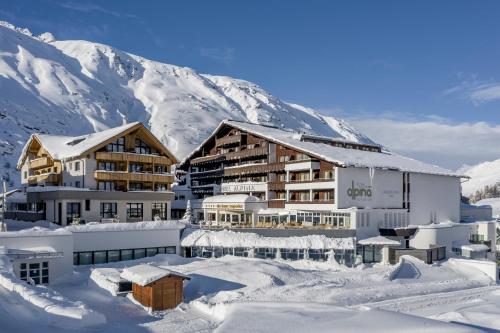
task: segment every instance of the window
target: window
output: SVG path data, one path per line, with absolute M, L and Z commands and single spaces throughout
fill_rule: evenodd
M 79 219 L 81 217 L 80 204 L 79 202 L 68 202 L 66 208 L 66 214 L 67 224 L 71 224 L 75 219 Z
M 127 203 L 127 218 L 138 218 L 142 219 L 143 215 L 143 203 Z
M 135 249 L 134 252 L 134 259 L 138 259 L 143 258 L 146 256 L 146 250 L 144 249 Z
M 145 188 L 144 183 L 136 182 L 130 182 L 129 185 L 129 190 L 132 191 L 139 191 L 147 189 Z
M 92 264 L 92 252 L 80 252 L 79 255 L 79 264 L 82 265 L 88 265 Z
M 168 191 L 168 184 L 164 183 L 155 183 L 155 189 L 153 190 L 158 191 Z M 181 199 L 179 200 L 183 200 L 185 199 Z M 181 197 L 183 197 L 182 195 Z
M 111 181 L 101 181 L 99 182 L 98 183 L 98 188 L 99 190 L 108 191 L 114 191 L 115 189 L 115 183 Z
M 116 262 L 120 261 L 120 251 L 118 250 L 110 250 L 112 251 L 108 251 L 108 256 L 107 254 L 108 260 L 108 262 Z
M 137 163 L 132 163 L 130 164 L 129 165 L 129 172 L 133 172 L 140 173 L 144 172 L 144 168 L 143 164 Z
M 79 188 L 80 186 L 81 188 L 80 184 L 81 186 L 81 182 L 80 181 L 76 181 L 75 183 L 75 187 Z
M 127 260 L 132 260 L 133 258 L 133 250 L 121 250 L 121 259 L 122 261 Z
M 153 219 L 155 219 L 157 215 L 159 219 L 163 220 L 167 220 L 167 203 L 153 203 L 152 206 L 152 215 Z
M 81 162 L 77 161 L 75 163 L 75 171 L 80 171 L 80 163 Z
M 98 167 L 99 170 L 111 171 L 115 171 L 116 169 L 116 163 L 112 162 L 99 162 Z
M 28 176 L 28 172 L 26 171 L 24 171 L 24 178 L 25 180 Z
M 102 264 L 107 262 L 107 256 L 106 251 L 96 251 L 93 253 L 94 259 L 93 257 L 94 262 L 92 263 L 97 264 Z
M 135 152 L 138 154 L 151 154 L 152 152 L 151 148 L 145 143 L 140 139 L 135 139 Z
M 85 209 L 86 211 L 90 211 L 90 201 L 91 200 L 87 199 L 85 201 Z
M 113 218 L 117 216 L 117 203 L 115 202 L 101 202 L 100 212 L 101 216 L 101 218 Z
M 324 174 L 324 178 L 327 179 L 334 179 L 334 171 L 332 170 L 327 170 L 329 171 L 325 171 Z
M 115 141 L 111 143 L 109 143 L 106 147 L 106 151 L 111 152 L 124 152 L 125 150 L 125 139 L 124 137 L 120 137 Z
M 167 166 L 163 165 L 155 165 L 155 169 L 154 172 L 157 173 L 167 173 L 168 171 Z
M 31 283 L 38 284 L 45 284 L 49 283 L 49 267 L 48 262 L 43 262 L 41 263 L 21 263 L 19 267 L 20 269 L 20 279 Z
M 146 256 L 149 257 L 156 256 L 154 255 L 158 254 L 158 249 L 156 248 L 147 248 L 146 251 Z

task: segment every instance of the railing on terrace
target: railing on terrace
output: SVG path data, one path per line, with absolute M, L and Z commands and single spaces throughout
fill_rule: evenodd
M 238 135 L 232 135 L 219 138 L 215 140 L 215 143 L 217 147 L 229 144 L 237 143 L 241 142 L 242 136 L 241 134 L 236 134 Z

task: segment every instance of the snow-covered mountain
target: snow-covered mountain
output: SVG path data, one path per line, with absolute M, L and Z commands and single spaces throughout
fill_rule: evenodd
M 470 176 L 472 178 L 462 184 L 462 192 L 464 196 L 469 196 L 473 194 L 479 190 L 483 190 L 485 186 L 492 186 L 499 182 L 500 182 L 500 159 L 492 161 L 485 162 L 472 166 L 464 166 L 456 172 Z
M 9 177 L 12 185 L 19 181 L 15 165 L 23 144 L 33 132 L 73 135 L 77 135 L 120 125 L 125 122 L 142 121 L 180 158 L 184 157 L 206 137 L 222 119 L 232 119 L 271 124 L 300 131 L 328 136 L 341 137 L 360 142 L 373 142 L 340 119 L 324 116 L 312 109 L 282 101 L 253 83 L 228 77 L 200 74 L 192 69 L 153 61 L 121 51 L 106 45 L 84 41 L 56 41 L 50 32 L 34 37 L 28 30 L 17 28 L 5 22 L 0 23 L 0 174 Z

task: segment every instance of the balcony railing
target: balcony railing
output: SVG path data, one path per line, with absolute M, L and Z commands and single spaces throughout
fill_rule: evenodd
M 124 152 L 96 152 L 96 160 L 113 161 L 123 161 L 144 163 L 148 163 L 162 165 L 171 165 L 172 161 L 168 157 L 156 155 L 140 154 Z
M 285 189 L 285 183 L 283 182 L 277 181 L 273 181 L 275 182 L 268 182 L 268 190 L 271 191 L 284 191 Z
M 44 182 L 52 184 L 59 184 L 60 182 L 61 176 L 60 174 L 50 173 L 45 173 L 47 174 L 33 175 L 28 177 L 28 183 L 31 184 L 36 184 L 42 182 Z
M 147 173 L 139 173 L 121 172 L 105 171 L 101 170 L 97 170 L 93 173 L 95 178 L 100 181 L 122 181 L 147 182 L 172 183 L 174 179 L 173 175 L 169 174 Z
M 231 176 L 240 175 L 255 174 L 273 172 L 280 171 L 284 170 L 284 162 L 278 163 L 265 163 L 254 165 L 250 165 L 238 167 L 224 168 L 224 176 Z
M 286 200 L 284 199 L 273 199 L 268 201 L 268 208 L 285 208 L 285 204 Z
M 39 158 L 34 159 L 30 161 L 29 162 L 29 168 L 32 169 L 38 169 L 47 167 L 51 167 L 53 165 L 53 161 L 47 157 L 41 157 Z
M 210 155 L 196 158 L 192 160 L 191 161 L 191 165 L 196 165 L 211 162 L 219 162 L 225 160 L 225 155 L 224 155 L 218 154 L 220 155 Z
M 227 160 L 231 160 L 244 158 L 258 156 L 264 156 L 268 154 L 268 149 L 267 145 L 265 146 L 255 148 L 247 149 L 246 149 L 238 151 L 225 153 L 226 159 Z
M 239 143 L 241 142 L 242 136 L 241 134 L 237 134 L 239 135 L 234 135 L 226 136 L 218 139 L 217 138 L 215 143 L 217 147 L 230 144 Z

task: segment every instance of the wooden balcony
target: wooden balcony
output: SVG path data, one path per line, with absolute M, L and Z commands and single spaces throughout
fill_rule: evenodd
M 212 155 L 195 158 L 196 159 L 191 160 L 191 165 L 204 164 L 204 163 L 215 162 L 219 162 L 225 160 L 225 155 L 221 154 L 217 155 Z
M 94 173 L 94 177 L 99 181 L 124 181 L 141 182 L 145 182 L 172 183 L 174 179 L 173 175 L 169 174 L 140 173 L 118 172 L 96 170 Z
M 218 147 L 231 144 L 240 143 L 242 139 L 242 135 L 240 134 L 236 135 L 232 135 L 219 138 L 215 140 L 215 145 Z
M 276 181 L 274 182 L 268 182 L 268 190 L 271 191 L 284 191 L 285 189 L 285 184 L 284 182 Z
M 246 166 L 244 165 L 237 167 L 233 167 L 224 169 L 224 176 L 248 175 L 249 174 L 259 174 L 266 173 L 270 172 L 283 171 L 285 163 L 281 162 L 282 163 L 268 163 L 260 165 L 250 165 Z
M 43 168 L 50 167 L 53 165 L 53 161 L 47 157 L 42 157 L 34 159 L 30 161 L 29 162 L 29 168 L 32 169 L 38 169 Z
M 59 184 L 61 179 L 61 175 L 60 174 L 50 173 L 46 173 L 48 174 L 44 174 L 29 176 L 28 179 L 28 183 L 31 184 L 37 184 L 43 182 L 51 184 Z
M 151 155 L 141 154 L 122 152 L 96 152 L 96 160 L 113 161 L 126 161 L 131 162 L 146 163 L 162 165 L 171 165 L 172 161 L 168 157 L 156 155 Z
M 259 156 L 266 156 L 268 153 L 268 149 L 267 144 L 266 146 L 248 149 L 238 151 L 234 152 L 230 152 L 225 154 L 226 158 L 226 160 L 231 160 L 245 158 Z
M 268 200 L 268 208 L 285 208 L 285 204 L 286 200 L 284 199 L 271 199 L 273 200 Z

